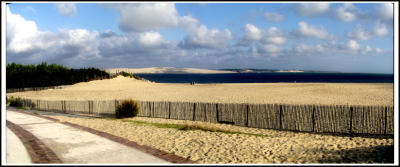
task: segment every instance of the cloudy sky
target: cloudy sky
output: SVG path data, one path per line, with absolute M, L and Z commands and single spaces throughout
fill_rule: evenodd
M 6 24 L 6 63 L 14 62 L 25 64 L 36 64 L 44 61 L 64 65 L 72 68 L 91 67 L 105 68 L 122 67 L 140 68 L 147 67 L 186 67 L 215 69 L 230 68 L 292 69 L 352 72 L 393 73 L 393 8 L 392 3 L 243 3 L 75 3 L 13 3 L 7 5 Z

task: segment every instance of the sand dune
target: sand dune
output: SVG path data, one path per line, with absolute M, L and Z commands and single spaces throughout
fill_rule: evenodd
M 61 89 L 8 93 L 7 96 L 16 96 L 28 98 L 50 100 L 102 100 L 125 99 L 131 98 L 136 100 L 151 101 L 208 102 L 233 103 L 241 103 L 276 104 L 280 103 L 291 104 L 334 104 L 371 105 L 393 105 L 393 83 L 246 83 L 224 84 L 198 84 L 194 85 L 186 84 L 158 83 L 148 82 L 120 76 L 116 77 L 118 78 L 78 83 Z
M 151 67 L 149 68 L 114 68 L 106 69 L 107 72 L 111 73 L 115 73 L 123 71 L 131 73 L 147 73 L 151 74 L 158 73 L 164 73 L 177 74 L 188 73 L 207 74 L 213 74 L 232 73 L 236 73 L 232 71 L 218 70 L 203 69 L 193 68 L 184 68 L 164 67 Z

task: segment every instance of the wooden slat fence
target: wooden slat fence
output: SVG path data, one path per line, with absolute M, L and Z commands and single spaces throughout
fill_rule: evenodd
M 287 130 L 307 132 L 330 133 L 336 133 L 377 134 L 394 134 L 394 106 L 373 106 L 339 105 L 304 105 L 282 104 L 237 104 L 233 103 L 229 104 L 220 103 L 180 102 L 152 101 L 138 101 L 140 111 L 138 116 L 147 117 L 199 121 L 217 123 L 225 123 L 240 126 L 256 128 Z M 111 117 L 115 116 L 115 108 L 123 100 L 85 101 L 69 101 L 65 100 L 53 101 L 34 99 L 24 99 L 24 107 L 32 107 L 33 102 L 36 109 L 46 111 L 53 111 L 57 112 L 86 114 L 107 117 Z

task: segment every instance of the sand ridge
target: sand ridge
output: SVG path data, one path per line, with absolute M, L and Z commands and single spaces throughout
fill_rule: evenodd
M 224 70 L 212 70 L 208 69 L 190 68 L 183 68 L 165 67 L 151 67 L 147 68 L 112 68 L 106 69 L 104 70 L 112 74 L 115 73 L 123 71 L 131 73 L 144 73 L 148 74 L 161 73 L 187 73 L 206 74 L 221 74 L 232 73 L 236 73 L 236 72 Z
M 78 83 L 61 89 L 52 89 L 48 90 L 8 93 L 7 96 L 30 98 L 48 100 L 101 100 L 130 99 L 146 101 L 167 101 L 190 102 L 208 102 L 231 103 L 275 104 L 283 103 L 286 104 L 333 104 L 344 105 L 348 104 L 355 105 L 393 105 L 393 83 L 235 83 L 213 84 L 199 84 L 191 85 L 188 83 L 181 84 L 171 83 L 157 83 L 138 80 L 126 77 L 119 76 L 113 79 L 98 80 Z

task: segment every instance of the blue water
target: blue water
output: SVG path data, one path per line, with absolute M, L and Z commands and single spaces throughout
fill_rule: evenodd
M 304 72 L 300 73 L 280 72 L 268 72 L 264 73 L 244 73 L 222 74 L 136 74 L 145 79 L 159 83 L 188 83 L 192 82 L 201 83 L 265 83 L 288 82 L 307 83 L 314 82 L 337 83 L 393 83 L 393 74 L 377 74 L 355 73 L 326 73 Z

